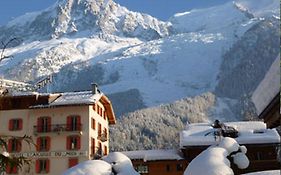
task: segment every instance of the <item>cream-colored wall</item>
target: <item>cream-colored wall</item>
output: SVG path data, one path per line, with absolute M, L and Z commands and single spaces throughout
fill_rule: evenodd
M 80 162 L 91 159 L 90 155 L 91 153 L 91 138 L 95 138 L 96 142 L 96 146 L 98 146 L 98 123 L 101 123 L 102 127 L 102 132 L 106 127 L 109 135 L 108 123 L 108 119 L 105 119 L 97 114 L 97 112 L 93 110 L 93 105 L 88 106 L 77 106 L 50 108 L 36 109 L 16 110 L 0 111 L 0 133 L 4 135 L 22 136 L 25 135 L 32 136 L 35 144 L 37 137 L 43 136 L 47 136 L 51 137 L 51 142 L 50 151 L 66 151 L 66 137 L 72 135 L 78 135 L 81 133 L 63 132 L 59 133 L 61 134 L 53 133 L 39 133 L 35 136 L 33 127 L 37 125 L 37 118 L 44 116 L 51 116 L 51 125 L 60 124 L 67 124 L 67 116 L 73 115 L 77 115 L 81 116 L 82 129 L 81 142 L 81 149 L 77 151 L 87 151 L 88 155 L 78 157 Z M 47 174 L 55 175 L 59 175 L 68 168 L 68 163 L 69 157 L 41 157 L 50 159 L 50 172 Z M 20 131 L 9 131 L 8 128 L 10 119 L 15 119 L 18 118 L 23 118 L 23 129 Z M 36 148 L 33 146 L 30 148 L 27 144 L 23 143 L 21 152 L 36 152 Z M 32 167 L 31 165 L 29 173 L 21 173 L 24 174 L 35 174 L 35 160 L 40 158 L 34 157 Z M 91 127 L 92 118 L 96 119 L 96 128 L 94 131 Z M 104 144 L 108 147 L 109 152 L 108 141 L 105 142 L 101 142 L 103 151 L 104 151 Z M 98 105 L 104 109 L 103 105 L 100 103 Z
M 103 152 L 104 150 L 104 146 L 107 146 L 108 149 L 106 150 L 109 150 L 109 141 L 108 143 L 109 137 L 108 138 L 107 136 L 107 141 L 103 142 L 102 142 L 96 138 L 98 138 L 98 123 L 100 123 L 102 127 L 102 133 L 105 127 L 106 128 L 107 128 L 108 137 L 109 135 L 108 121 L 107 117 L 106 120 L 97 113 L 98 112 L 93 110 L 93 105 L 90 105 L 89 108 L 89 115 L 90 113 L 89 121 L 90 125 L 89 126 L 89 142 L 91 145 L 91 138 L 93 138 L 95 139 L 96 151 L 97 151 L 98 142 L 101 142 Z M 96 119 L 95 120 L 96 125 L 95 130 L 91 128 L 92 122 L 92 118 Z M 102 108 L 103 112 L 105 110 L 104 106 L 100 103 L 97 104 Z M 89 151 L 91 154 L 91 148 L 90 146 Z

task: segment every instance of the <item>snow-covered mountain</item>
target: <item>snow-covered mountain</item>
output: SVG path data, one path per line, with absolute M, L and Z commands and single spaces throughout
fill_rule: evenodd
M 187 97 L 192 97 L 209 92 L 213 92 L 220 97 L 220 102 L 227 108 L 231 108 L 227 101 L 238 104 L 241 97 L 232 95 L 227 89 L 232 86 L 233 82 L 229 82 L 233 77 L 237 82 L 237 93 L 250 94 L 256 85 L 245 80 L 247 88 L 245 92 L 239 86 L 240 79 L 245 79 L 242 75 L 236 76 L 235 72 L 239 72 L 241 64 L 246 67 L 241 73 L 249 68 L 254 71 L 246 78 L 259 82 L 263 77 L 279 51 L 279 24 L 279 6 L 275 6 L 277 0 L 261 0 L 262 5 L 257 5 L 254 0 L 240 0 L 205 9 L 195 9 L 188 12 L 176 14 L 166 22 L 161 21 L 148 15 L 130 11 L 110 0 L 59 0 L 56 4 L 42 11 L 28 14 L 17 18 L 6 25 L 0 27 L 0 40 L 4 42 L 13 37 L 18 37 L 23 42 L 11 43 L 10 48 L 5 51 L 5 55 L 13 55 L 12 60 L 4 60 L 0 66 L 0 72 L 5 78 L 33 82 L 46 75 L 54 74 L 54 83 L 48 88 L 57 91 L 80 90 L 90 89 L 90 82 L 97 82 L 100 86 L 101 90 L 110 95 L 118 115 L 138 109 L 172 102 Z M 255 54 L 258 49 L 260 55 Z M 267 43 L 263 44 L 259 41 Z

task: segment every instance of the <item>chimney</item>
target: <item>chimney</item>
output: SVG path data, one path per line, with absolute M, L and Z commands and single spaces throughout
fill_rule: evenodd
M 92 93 L 93 95 L 98 93 L 99 92 L 98 87 L 99 86 L 95 83 L 93 83 L 91 84 L 92 88 Z

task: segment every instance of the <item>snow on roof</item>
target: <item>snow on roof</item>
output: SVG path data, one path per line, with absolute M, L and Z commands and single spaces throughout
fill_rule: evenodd
M 95 103 L 100 99 L 103 94 L 102 93 L 92 94 L 92 92 L 90 91 L 84 91 L 82 92 L 72 92 L 62 93 L 60 97 L 55 100 L 55 101 L 50 104 L 50 106 L 51 106 L 70 105 L 77 104 L 91 104 Z
M 171 149 L 173 150 L 145 150 L 135 151 L 131 151 L 121 152 L 131 159 L 142 159 L 146 162 L 147 161 L 164 160 L 180 160 L 184 158 L 180 155 L 180 154 L 178 150 L 177 150 Z
M 246 175 L 280 175 L 281 173 L 281 171 L 279 170 L 270 170 L 268 171 L 263 171 L 251 173 L 243 174 Z
M 246 121 L 244 122 L 228 122 L 224 124 L 227 126 L 231 126 L 235 128 L 239 132 L 238 137 L 234 139 L 240 144 L 251 144 L 274 143 L 280 143 L 280 137 L 276 129 L 266 129 L 266 125 L 262 122 L 256 121 Z M 218 129 L 213 128 L 210 123 L 195 123 L 193 124 L 187 124 L 186 128 L 180 134 L 180 147 L 189 146 L 203 146 L 211 145 L 216 143 L 220 140 L 212 134 Z
M 81 92 L 71 92 L 61 93 L 59 97 L 49 104 L 47 105 L 41 105 L 33 106 L 33 108 L 42 107 L 63 106 L 68 105 L 73 105 L 88 104 L 92 104 L 98 102 L 99 100 L 103 95 L 103 93 L 92 94 L 92 92 L 90 91 L 83 91 Z
M 280 58 L 279 60 L 280 56 L 279 54 L 278 56 L 274 62 L 272 64 L 269 70 L 266 74 L 264 78 L 254 92 L 252 96 L 252 100 L 254 103 L 256 107 L 259 116 L 262 112 L 273 99 L 280 91 Z

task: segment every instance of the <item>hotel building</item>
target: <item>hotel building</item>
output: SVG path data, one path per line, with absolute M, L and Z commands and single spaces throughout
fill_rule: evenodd
M 91 159 L 95 159 L 108 154 L 109 150 L 109 138 L 108 133 L 109 131 L 108 126 L 116 123 L 115 117 L 111 103 L 107 97 L 96 88 L 94 85 L 92 91 L 47 94 L 33 93 L 21 93 L 10 95 L 0 96 L 0 121 L 1 125 L 0 130 L 1 135 L 16 136 L 31 136 L 36 146 L 29 145 L 23 141 L 12 139 L 7 140 L 8 146 L 8 151 L 11 155 L 18 156 L 23 156 L 31 159 L 31 166 L 26 166 L 19 170 L 15 168 L 12 169 L 7 167 L 7 174 L 27 174 L 31 175 L 44 174 L 58 175 L 67 169 L 83 161 Z

